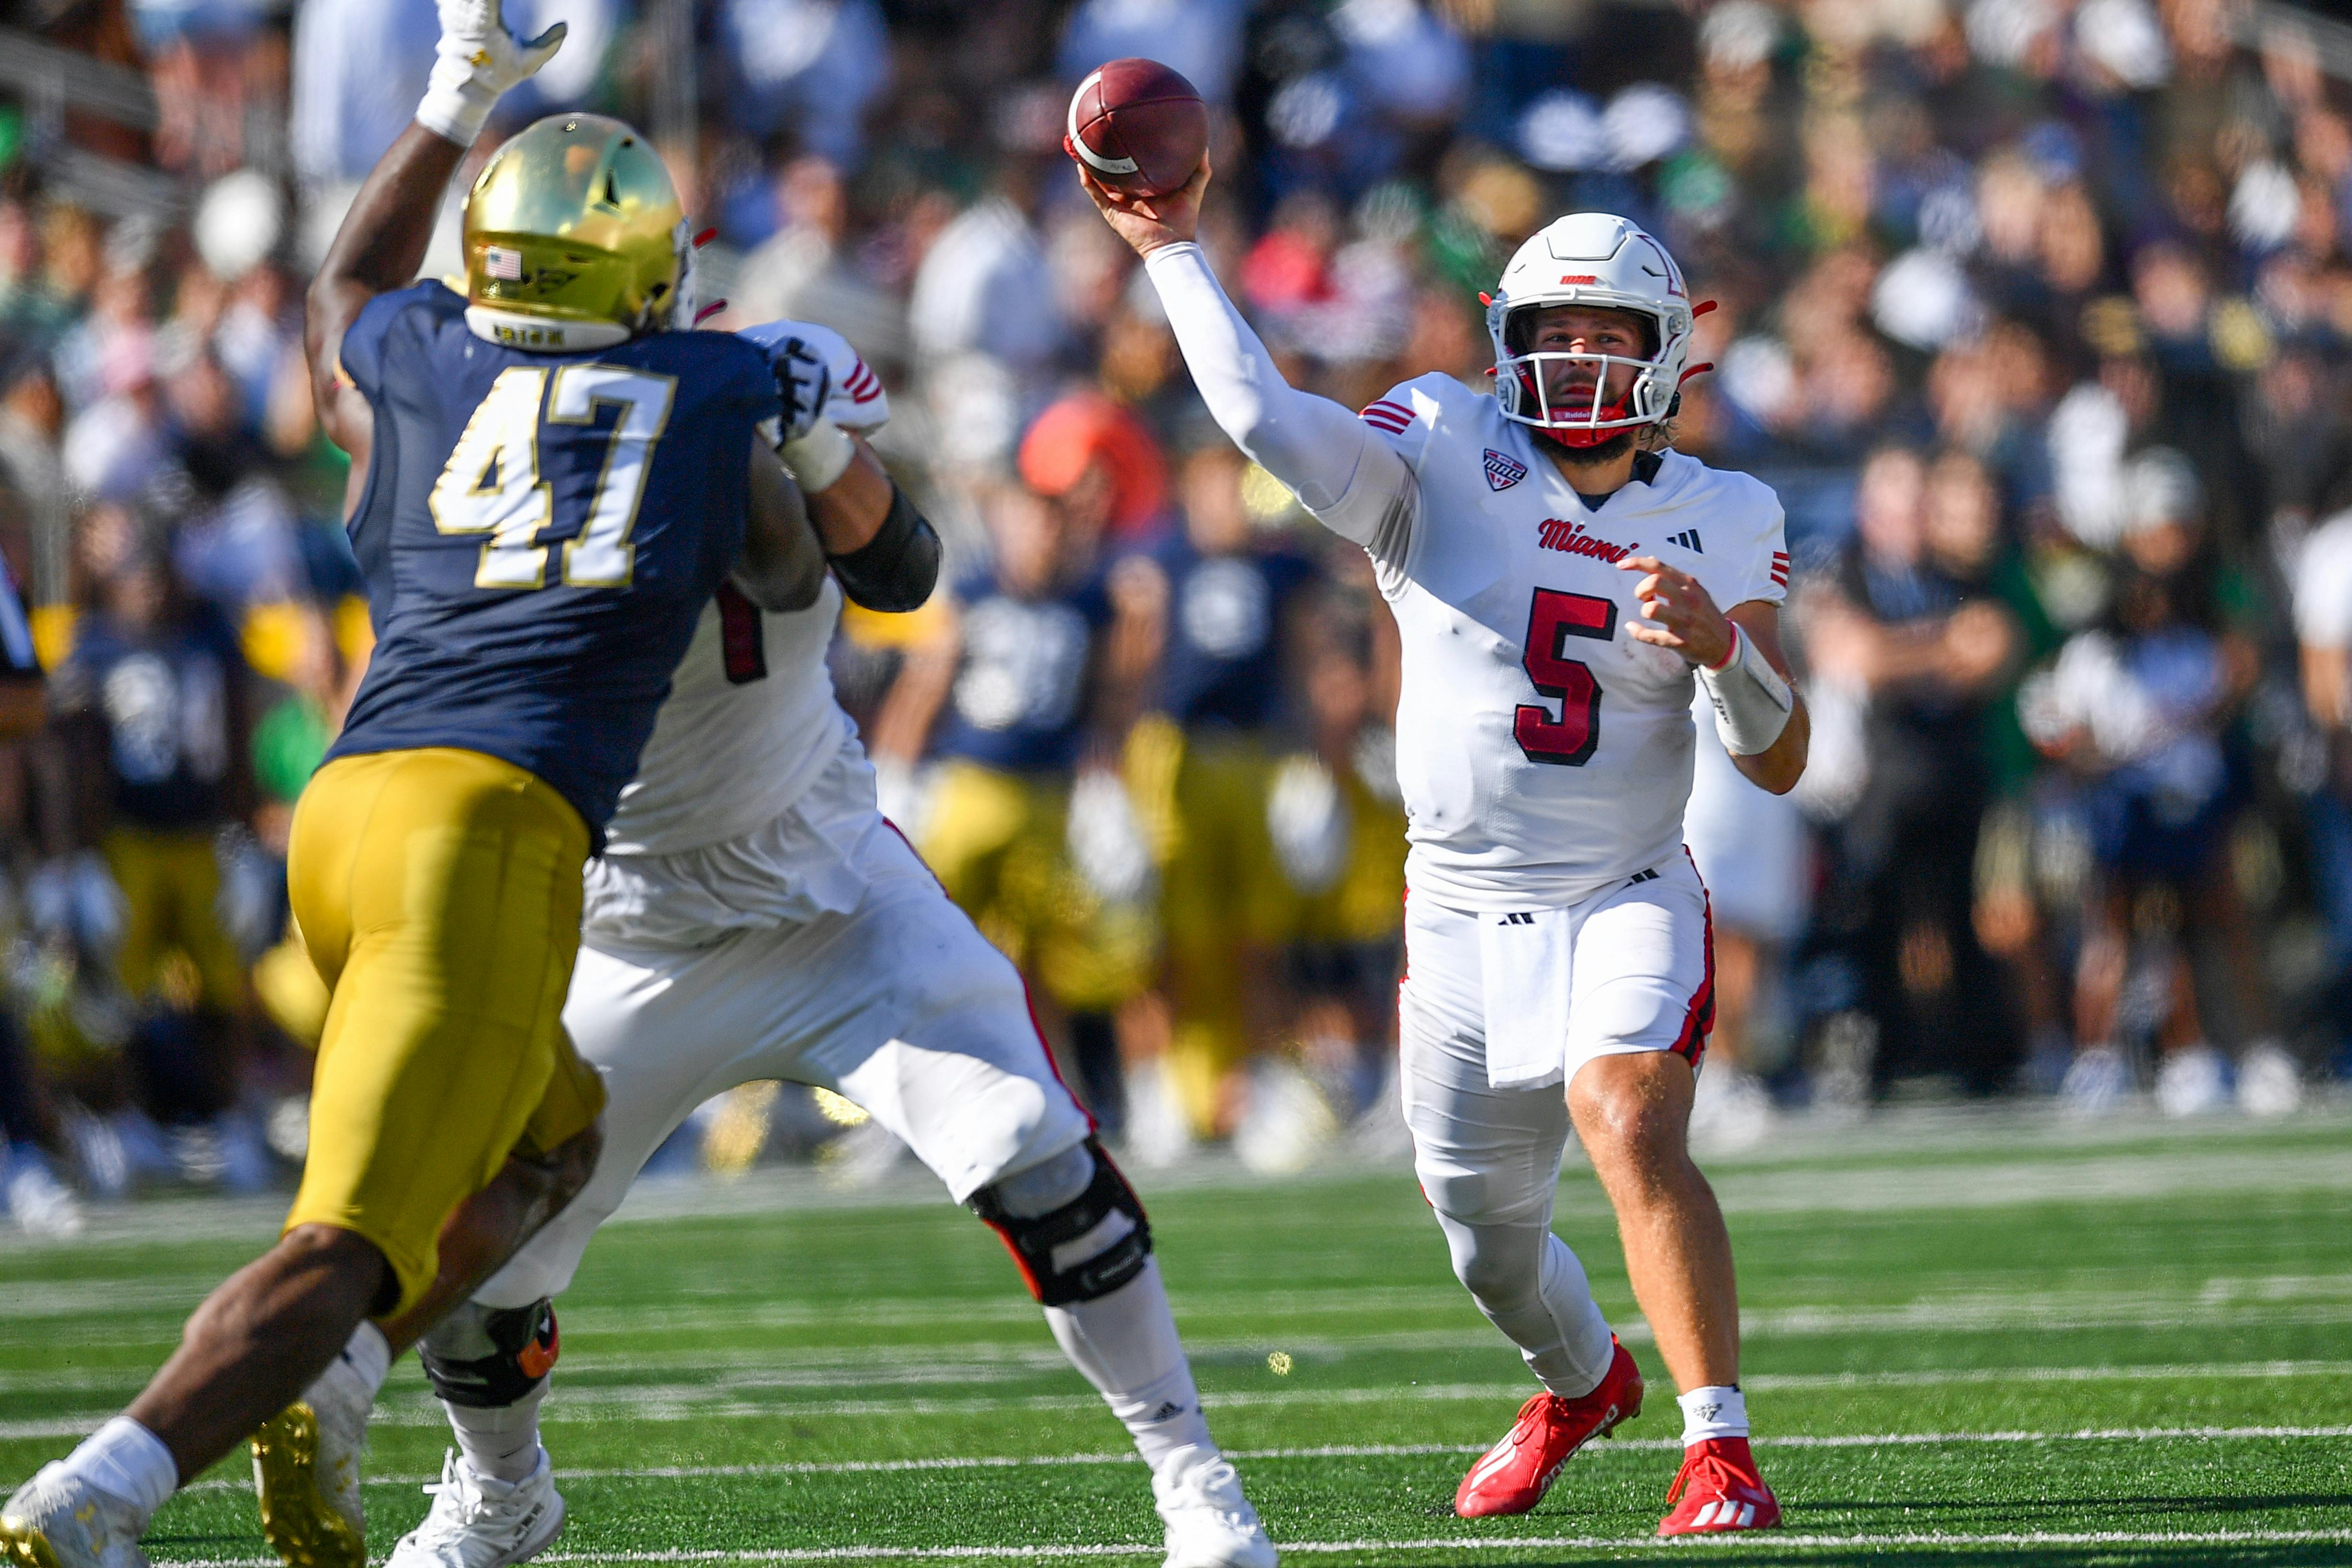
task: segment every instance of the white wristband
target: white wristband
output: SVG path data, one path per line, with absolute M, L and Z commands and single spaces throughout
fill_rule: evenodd
M 1794 696 L 1789 683 L 1774 670 L 1736 623 L 1732 623 L 1733 651 L 1720 668 L 1698 670 L 1716 710 L 1718 734 L 1728 752 L 1734 756 L 1750 756 L 1768 750 L 1780 737 L 1792 714 Z
M 804 492 L 812 494 L 826 490 L 839 480 L 856 455 L 856 446 L 853 438 L 825 417 L 819 416 L 805 434 L 779 447 L 777 454 Z

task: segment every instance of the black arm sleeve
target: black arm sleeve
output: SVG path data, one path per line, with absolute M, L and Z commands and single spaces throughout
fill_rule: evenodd
M 890 511 L 871 540 L 854 551 L 826 557 L 847 598 L 865 608 L 881 612 L 904 613 L 919 608 L 928 601 L 937 582 L 942 546 L 937 533 L 894 483 Z

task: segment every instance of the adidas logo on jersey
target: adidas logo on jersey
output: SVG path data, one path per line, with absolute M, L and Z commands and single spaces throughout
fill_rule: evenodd
M 1498 492 L 1508 489 L 1525 478 L 1528 471 L 1527 466 L 1506 455 L 1490 448 L 1485 450 L 1484 464 L 1487 481 L 1492 490 Z
M 1614 564 L 1628 556 L 1638 546 L 1620 546 L 1588 533 L 1584 521 L 1553 517 L 1545 519 L 1539 524 L 1538 543 L 1544 549 L 1587 557 Z
M 1696 553 L 1704 553 L 1698 529 L 1694 528 L 1669 537 L 1668 542 Z

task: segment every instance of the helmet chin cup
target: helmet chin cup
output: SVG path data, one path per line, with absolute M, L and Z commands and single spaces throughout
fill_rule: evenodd
M 1620 425 L 1605 429 L 1564 428 L 1553 426 L 1538 426 L 1541 434 L 1561 446 L 1573 450 L 1583 450 L 1601 445 L 1620 435 L 1629 426 Z

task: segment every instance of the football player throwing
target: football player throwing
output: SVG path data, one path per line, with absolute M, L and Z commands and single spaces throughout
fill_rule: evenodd
M 1487 304 L 1496 385 L 1475 392 L 1444 373 L 1409 380 L 1358 414 L 1291 388 L 1225 295 L 1194 236 L 1207 161 L 1188 185 L 1161 198 L 1123 196 L 1080 174 L 1110 225 L 1143 256 L 1197 386 L 1221 427 L 1328 528 L 1368 550 L 1402 636 L 1397 755 L 1409 820 L 1407 975 L 1401 992 L 1402 1082 L 1420 1182 L 1444 1233 L 1457 1275 L 1544 1386 L 1462 1481 L 1454 1506 L 1465 1517 L 1528 1511 L 1580 1446 L 1639 1412 L 1643 1378 L 1597 1307 L 1578 1259 L 1549 1228 L 1565 1141 L 1572 1124 L 1615 1208 L 1633 1290 L 1681 1394 L 1686 1450 L 1661 1534 L 1769 1528 L 1780 1514 L 1748 1451 L 1730 1245 L 1717 1201 L 1685 1146 L 1696 1071 L 1711 1021 L 1713 969 L 1706 893 L 1681 841 L 1694 760 L 1693 681 L 1706 685 L 1726 746 L 1751 781 L 1785 793 L 1803 771 L 1809 727 L 1779 650 L 1778 618 L 1788 570 L 1780 507 L 1765 485 L 1672 451 L 1666 430 L 1687 365 L 1695 312 L 1679 269 L 1660 243 L 1622 217 L 1587 213 L 1561 217 L 1520 247 Z

